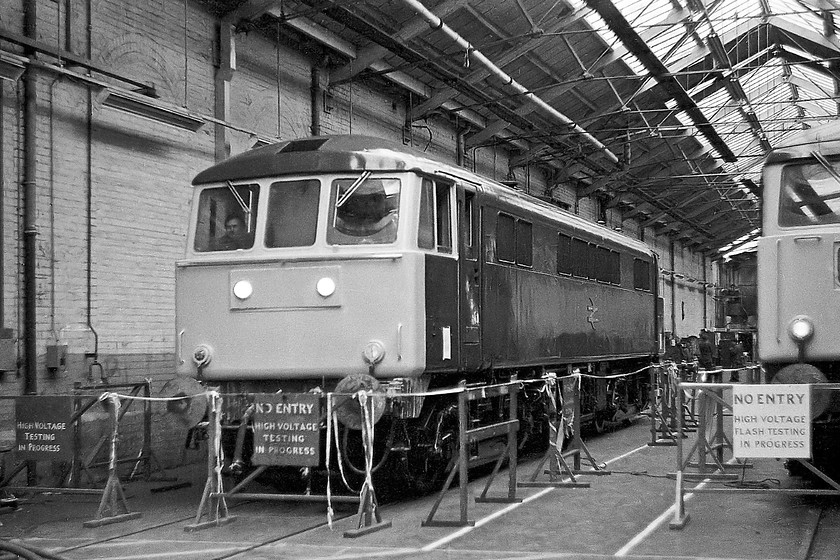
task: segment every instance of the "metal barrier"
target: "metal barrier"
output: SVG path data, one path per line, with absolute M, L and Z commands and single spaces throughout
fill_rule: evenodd
M 746 376 L 745 383 L 752 383 L 759 377 L 760 367 L 756 365 L 747 365 L 740 368 L 718 368 L 710 370 L 698 370 L 696 363 L 683 362 L 679 364 L 668 361 L 652 367 L 650 373 L 650 382 L 652 389 L 650 393 L 650 427 L 651 439 L 648 446 L 675 446 L 677 441 L 677 418 L 682 417 L 683 433 L 696 431 L 700 425 L 697 413 L 697 400 L 692 392 L 684 393 L 681 405 L 677 401 L 678 383 L 705 381 L 720 383 L 725 373 L 736 375 L 742 371 Z
M 207 460 L 208 476 L 199 506 L 193 523 L 185 526 L 184 530 L 190 532 L 206 528 L 225 525 L 237 519 L 229 514 L 224 492 L 221 472 L 222 466 L 221 437 L 221 399 L 218 393 L 211 392 L 206 394 L 208 399 L 208 455 Z M 202 520 L 206 515 L 206 520 Z
M 589 487 L 588 483 L 577 482 L 576 475 L 606 475 L 611 473 L 595 460 L 581 438 L 581 373 L 558 378 L 552 373 L 542 378 L 519 380 L 515 375 L 507 382 L 486 386 L 469 387 L 463 381 L 460 386 L 416 393 L 398 393 L 397 398 L 425 397 L 450 395 L 457 398 L 458 424 L 457 455 L 451 458 L 446 468 L 447 477 L 427 517 L 421 524 L 425 527 L 460 527 L 474 524 L 469 517 L 469 468 L 495 461 L 493 469 L 480 495 L 475 498 L 476 503 L 512 503 L 521 501 L 516 495 L 517 486 L 552 486 Z M 359 399 L 365 460 L 365 481 L 358 496 L 333 496 L 328 475 L 326 495 L 249 493 L 241 491 L 269 467 L 261 464 L 228 492 L 224 491 L 221 475 L 220 415 L 221 397 L 213 392 L 209 426 L 210 433 L 207 466 L 208 478 L 194 522 L 184 529 L 190 531 L 226 524 L 234 519 L 228 512 L 226 500 L 235 499 L 286 501 L 326 501 L 328 521 L 332 527 L 332 503 L 359 503 L 357 528 L 344 533 L 344 537 L 354 537 L 392 526 L 390 522 L 381 520 L 372 480 L 374 399 L 392 396 L 369 390 L 361 390 L 353 394 L 325 393 L 318 398 L 326 399 L 326 464 L 330 466 L 333 434 L 338 435 L 334 398 Z M 549 398 L 551 445 L 530 481 L 517 481 L 519 421 L 517 417 L 519 391 L 528 383 L 541 383 Z M 475 400 L 505 397 L 506 419 L 479 427 L 471 427 L 470 404 Z M 435 518 L 444 497 L 457 477 L 459 485 L 459 518 L 455 520 L 439 520 Z M 504 451 L 487 456 L 471 455 L 471 448 L 481 442 L 502 437 L 507 439 Z M 487 495 L 505 460 L 509 466 L 507 495 L 498 498 Z M 550 482 L 536 481 L 547 461 Z M 571 482 L 557 480 L 560 476 L 568 477 Z M 616 378 L 639 374 L 635 373 L 612 376 Z M 581 469 L 584 461 L 592 468 Z M 340 452 L 340 445 L 336 441 L 335 448 Z M 244 430 L 240 429 L 238 436 L 244 436 Z M 343 468 L 339 457 L 339 470 Z
M 107 393 L 102 396 L 102 400 L 110 403 L 111 423 L 109 474 L 103 494 L 95 519 L 82 523 L 86 527 L 95 527 L 139 518 L 143 515 L 138 512 L 130 512 L 117 472 L 117 443 L 119 431 L 119 411 L 121 407 L 120 398 L 116 393 Z
M 549 448 L 527 481 L 518 481 L 518 487 L 557 487 L 588 488 L 591 484 L 578 481 L 575 475 L 607 475 L 612 474 L 594 459 L 581 437 L 580 375 L 558 378 L 551 376 L 545 380 L 545 390 L 549 396 L 548 418 L 550 434 Z M 591 464 L 591 470 L 581 470 L 583 457 Z M 540 474 L 549 474 L 549 481 L 537 481 Z M 566 459 L 573 459 L 571 468 Z M 543 470 L 547 462 L 549 469 Z M 568 479 L 562 481 L 563 474 Z M 569 445 L 565 447 L 567 440 Z
M 85 404 L 83 399 L 93 393 L 102 393 L 102 391 L 117 391 L 121 389 L 130 389 L 130 394 L 120 397 L 126 401 L 126 405 L 120 408 L 119 421 L 125 416 L 134 402 L 139 398 L 143 406 L 143 430 L 141 447 L 136 457 L 117 458 L 117 463 L 134 463 L 128 479 L 133 479 L 142 465 L 143 478 L 148 481 L 151 477 L 152 463 L 155 459 L 151 447 L 151 430 L 152 426 L 151 399 L 151 384 L 149 380 L 136 383 L 131 383 L 85 386 L 78 383 L 74 388 L 78 418 L 92 406 L 99 401 L 99 397 L 95 396 Z M 74 461 L 71 476 L 73 480 L 80 480 L 81 474 L 85 473 L 90 481 L 94 480 L 91 468 L 110 465 L 110 459 L 105 461 L 96 461 L 97 456 L 109 437 L 107 434 L 101 436 L 91 450 L 80 460 Z M 77 422 L 75 436 L 78 447 L 81 440 L 81 422 Z
M 724 399 L 724 392 L 740 385 L 742 390 L 748 391 L 752 386 L 764 390 L 785 385 L 745 385 L 729 383 L 708 383 L 686 382 L 677 385 L 677 407 L 683 407 L 685 391 L 695 392 L 698 404 L 699 423 L 696 440 L 688 452 L 684 452 L 683 438 L 684 434 L 683 415 L 677 415 L 676 463 L 677 471 L 669 477 L 676 479 L 676 495 L 673 518 L 669 525 L 671 529 L 683 529 L 690 519 L 685 507 L 685 481 L 690 480 L 709 482 L 722 481 L 731 483 L 726 488 L 708 488 L 701 486 L 689 489 L 689 493 L 747 493 L 813 495 L 840 495 L 840 483 L 819 470 L 807 460 L 795 459 L 806 469 L 827 483 L 833 490 L 821 489 L 763 488 L 747 485 L 735 486 L 732 482 L 739 479 L 739 475 L 726 473 L 726 469 L 739 469 L 742 473 L 754 465 L 733 456 L 727 461 L 725 453 L 733 451 L 733 441 L 726 433 L 723 421 L 727 411 L 732 412 L 734 406 Z M 807 385 L 810 392 L 840 390 L 840 383 Z M 685 472 L 688 467 L 697 468 L 697 472 Z M 697 453 L 697 462 L 690 461 Z
M 118 463 L 133 463 L 131 476 L 135 475 L 142 464 L 147 480 L 150 474 L 152 457 L 151 448 L 151 412 L 147 401 L 144 405 L 144 430 L 141 448 L 137 457 L 119 458 L 117 446 L 120 420 L 124 417 L 135 400 L 149 400 L 150 385 L 148 381 L 138 383 L 130 383 L 98 386 L 99 395 L 80 395 L 79 391 L 93 391 L 94 387 L 76 387 L 77 393 L 71 396 L 55 395 L 44 398 L 73 398 L 73 411 L 67 423 L 73 430 L 74 453 L 70 470 L 64 473 L 57 486 L 40 486 L 36 484 L 35 470 L 37 461 L 31 460 L 21 461 L 0 483 L 0 489 L 10 492 L 25 493 L 53 493 L 102 495 L 95 519 L 82 523 L 86 527 L 94 527 L 140 518 L 140 512 L 130 512 L 125 497 L 118 475 Z M 81 423 L 83 415 L 100 402 L 107 406 L 109 414 L 109 433 L 103 434 L 85 457 L 77 456 L 81 445 Z M 71 487 L 63 486 L 69 479 L 78 484 L 82 471 L 88 476 L 89 482 L 95 482 L 91 469 L 100 466 L 108 466 L 108 475 L 103 489 Z M 9 483 L 26 468 L 28 486 L 13 486 Z M 112 392 L 101 392 L 120 388 L 131 388 L 131 395 L 122 395 Z M 108 449 L 108 460 L 93 462 L 104 447 Z M 127 406 L 121 403 L 127 400 Z
M 506 449 L 499 457 L 480 497 L 476 498 L 476 502 L 512 503 L 522 501 L 516 497 L 517 461 L 517 434 L 519 423 L 517 416 L 517 395 L 520 382 L 513 375 L 510 382 L 489 386 L 467 388 L 466 384 L 462 383 L 458 395 L 459 433 L 458 458 L 450 461 L 449 474 L 426 520 L 421 523 L 425 527 L 460 527 L 474 525 L 474 521 L 469 519 L 468 472 L 472 462 L 468 452 L 471 445 L 487 439 L 507 434 L 507 442 Z M 483 427 L 468 429 L 469 421 L 469 401 L 503 395 L 510 395 L 507 420 Z M 457 473 L 459 480 L 460 516 L 458 520 L 435 520 L 434 516 Z M 505 458 L 509 460 L 509 473 L 508 494 L 507 498 L 488 498 L 486 495 Z

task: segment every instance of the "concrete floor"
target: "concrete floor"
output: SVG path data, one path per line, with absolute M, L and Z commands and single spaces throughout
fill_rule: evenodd
M 710 558 L 822 560 L 838 558 L 840 547 L 840 502 L 835 498 L 805 496 L 742 494 L 693 494 L 684 502 L 691 519 L 682 531 L 669 529 L 676 492 L 674 480 L 665 476 L 676 469 L 675 447 L 649 447 L 650 431 L 645 419 L 632 426 L 586 440 L 596 460 L 608 463 L 611 476 L 579 477 L 590 484 L 589 488 L 519 488 L 516 495 L 525 501 L 515 504 L 469 503 L 469 513 L 476 526 L 460 528 L 422 527 L 436 496 L 380 506 L 381 517 L 393 526 L 355 539 L 344 538 L 343 532 L 357 526 L 356 505 L 337 506 L 337 519 L 331 530 L 326 524 L 325 504 L 229 501 L 232 523 L 195 532 L 184 531 L 196 516 L 207 476 L 199 465 L 177 471 L 178 483 L 192 483 L 188 487 L 162 492 L 152 492 L 171 483 L 157 482 L 133 482 L 124 484 L 130 511 L 142 513 L 141 518 L 95 528 L 83 527 L 83 522 L 95 519 L 100 497 L 59 494 L 38 494 L 22 500 L 18 508 L 0 515 L 0 538 L 44 549 L 67 559 L 115 559 L 166 558 L 191 560 L 235 558 L 268 559 L 404 557 L 437 559 L 566 558 Z M 788 477 L 781 461 L 763 459 L 744 472 L 749 481 L 766 481 L 771 487 L 799 487 L 803 481 Z M 448 493 L 434 519 L 458 519 L 459 513 L 458 493 L 454 489 Z M 536 459 L 520 463 L 518 479 L 528 479 L 536 466 Z M 489 494 L 506 495 L 506 473 L 499 474 Z M 471 497 L 482 493 L 484 478 L 470 483 Z

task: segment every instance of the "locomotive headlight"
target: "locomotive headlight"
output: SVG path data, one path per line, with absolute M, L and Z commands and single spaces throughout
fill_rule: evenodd
M 336 289 L 336 285 L 334 279 L 327 277 L 319 279 L 316 285 L 316 289 L 319 294 L 323 297 L 329 297 L 334 293 Z
M 382 361 L 385 357 L 386 351 L 383 343 L 377 340 L 373 340 L 368 342 L 363 351 L 363 357 L 366 362 L 371 365 L 374 365 Z
M 253 287 L 251 283 L 247 280 L 239 280 L 234 284 L 233 288 L 233 292 L 236 297 L 241 300 L 244 300 L 250 297 L 253 293 Z
M 203 367 L 210 363 L 212 359 L 212 351 L 210 347 L 204 344 L 201 344 L 194 349 L 192 356 L 193 360 L 197 367 Z
M 802 316 L 798 316 L 793 319 L 789 325 L 788 331 L 790 336 L 795 342 L 800 343 L 805 342 L 813 336 L 814 328 L 812 321 L 808 317 Z

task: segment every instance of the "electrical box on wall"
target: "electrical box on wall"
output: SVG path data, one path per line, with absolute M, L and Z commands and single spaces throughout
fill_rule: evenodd
M 67 345 L 54 344 L 46 345 L 46 368 L 52 371 L 62 369 L 66 363 Z
M 15 340 L 12 336 L 11 329 L 0 329 L 0 372 L 16 370 L 17 364 L 17 360 L 15 344 Z

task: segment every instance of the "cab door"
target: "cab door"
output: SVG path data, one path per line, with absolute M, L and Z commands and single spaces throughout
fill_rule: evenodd
M 461 342 L 460 361 L 460 369 L 469 371 L 478 369 L 482 364 L 481 307 L 481 264 L 479 247 L 480 227 L 478 192 L 474 187 L 457 185 L 458 268 L 459 288 L 459 338 Z

